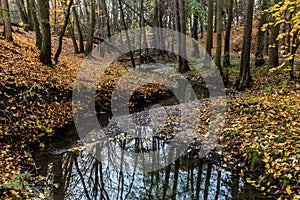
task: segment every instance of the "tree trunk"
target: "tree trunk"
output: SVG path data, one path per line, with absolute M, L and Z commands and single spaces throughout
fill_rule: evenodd
M 96 12 L 95 14 L 96 5 L 95 0 L 91 0 L 91 4 L 90 9 L 91 7 L 90 13 L 91 11 L 90 16 L 90 28 L 88 37 L 86 45 L 85 54 L 86 56 L 92 51 L 93 47 L 94 34 L 95 30 L 96 20 Z
M 32 0 L 26 0 L 26 5 L 27 5 L 26 10 L 24 6 L 25 13 L 27 13 L 27 20 L 29 27 L 28 25 L 29 29 L 27 30 L 34 31 L 35 29 L 35 27 L 33 18 L 33 14 L 32 11 L 33 13 L 31 6 L 32 8 L 30 1 Z M 25 0 L 21 0 L 23 1 Z
M 22 21 L 24 25 L 24 30 L 26 31 L 30 31 L 28 30 L 32 31 L 33 29 L 32 24 L 29 23 L 29 19 L 25 9 L 25 5 L 23 0 L 16 0 L 16 2 L 20 16 Z
M 280 26 L 278 25 L 276 26 L 271 28 L 270 46 L 269 49 L 269 62 L 270 68 L 274 68 L 279 66 L 279 57 L 278 46 L 278 42 L 277 38 L 279 34 L 280 28 Z
M 9 8 L 8 1 L 6 0 L 1 0 L 3 20 L 4 22 L 4 35 L 5 39 L 7 39 L 9 41 L 13 41 L 11 26 L 11 24 L 9 12 Z
M 214 7 L 214 15 L 215 13 L 214 18 L 214 31 L 212 32 L 217 33 L 217 27 L 218 13 L 218 8 L 217 1 L 211 0 L 215 2 Z
M 186 59 L 186 38 L 179 37 L 180 42 L 179 49 L 180 54 L 179 55 L 179 63 L 178 72 L 180 73 L 184 73 L 190 70 Z M 186 21 L 185 0 L 179 0 L 179 4 L 178 2 L 179 8 L 179 19 L 180 23 L 179 24 L 180 28 L 180 32 L 184 35 L 186 35 Z
M 50 29 L 49 12 L 49 2 L 44 0 L 37 0 L 37 8 L 40 19 L 40 24 L 42 36 L 42 44 L 40 54 L 40 59 L 43 64 L 52 67 L 51 52 L 51 33 Z
M 72 23 L 70 23 L 69 26 L 69 33 L 70 33 L 74 48 L 74 53 L 79 54 L 79 50 L 75 36 L 74 29 L 74 27 Z
M 264 26 L 263 25 L 267 22 L 267 13 L 263 12 L 266 8 L 267 10 L 267 0 L 263 0 L 261 10 L 261 17 L 259 21 L 257 35 L 257 45 L 255 57 L 255 66 L 258 67 L 259 67 L 265 64 L 264 56 L 264 38 L 265 32 L 260 29 Z
M 198 23 L 199 19 L 198 12 L 197 14 L 193 14 L 193 21 L 192 34 L 192 38 L 196 41 L 193 44 L 193 56 L 197 57 L 197 55 L 198 57 L 200 53 L 198 45 Z
M 240 19 L 239 21 L 239 15 L 238 10 L 239 12 L 238 0 L 235 0 L 235 12 L 236 22 L 236 26 L 240 25 L 239 24 Z
M 79 51 L 80 53 L 84 53 L 84 46 L 83 37 L 80 25 L 80 23 L 77 12 L 75 7 L 72 7 L 72 11 L 73 17 L 75 21 L 75 25 L 77 30 L 79 43 Z
M 40 28 L 40 25 L 37 17 L 35 1 L 33 0 L 27 0 L 28 11 L 28 15 L 29 14 L 34 26 L 36 41 L 35 45 L 41 50 L 42 46 L 42 36 Z
M 58 44 L 58 48 L 55 54 L 54 61 L 57 62 L 62 50 L 62 45 L 63 39 L 67 26 L 69 22 L 69 19 L 71 8 L 73 4 L 73 0 L 70 0 L 67 10 L 65 14 L 65 19 L 64 24 L 60 33 L 59 38 Z
M 221 58 L 222 50 L 222 40 L 223 26 L 222 21 L 223 23 L 222 10 L 222 0 L 217 0 L 217 46 L 215 60 L 216 65 L 222 74 Z
M 233 18 L 233 0 L 229 0 L 228 16 L 226 28 L 225 40 L 224 53 L 223 67 L 229 67 L 231 65 L 230 62 L 230 39 L 231 29 Z
M 279 43 L 277 39 L 277 38 L 279 34 L 280 29 L 280 25 L 275 25 L 277 26 L 272 26 L 271 29 L 270 45 L 269 50 L 269 62 L 270 68 L 274 68 L 279 66 L 279 52 L 278 48 Z
M 269 39 L 270 33 L 269 35 L 269 31 L 268 28 L 265 32 L 264 37 L 264 55 L 269 55 L 269 41 L 270 43 Z
M 127 31 L 128 31 L 126 23 L 123 9 L 122 5 L 121 0 L 119 0 L 119 4 L 121 15 L 122 20 L 125 31 L 125 35 L 126 37 L 127 43 L 129 50 L 130 57 L 133 69 L 134 68 L 136 67 L 135 64 L 134 56 L 132 51 L 130 50 L 132 49 L 131 46 L 131 42 Z
M 89 19 L 93 16 L 90 15 L 94 15 L 93 14 L 89 12 L 88 8 L 90 7 L 87 0 L 83 0 L 85 11 L 85 16 L 86 22 L 89 22 L 93 19 Z M 94 0 L 91 0 L 91 4 L 92 3 L 93 3 L 92 1 L 94 1 L 94 2 L 95 5 L 95 2 Z M 93 12 L 92 9 L 91 12 Z
M 111 31 L 110 23 L 110 19 L 107 7 L 106 1 L 105 0 L 101 0 L 103 1 L 104 13 L 106 21 L 107 36 L 109 38 L 112 36 Z
M 292 56 L 289 60 L 288 64 L 291 69 L 290 70 L 290 79 L 292 80 L 296 79 L 296 77 L 294 73 L 294 66 L 295 54 L 296 54 L 298 49 L 300 45 L 300 40 L 298 38 L 300 30 L 299 29 L 294 33 L 293 38 L 293 45 L 291 50 L 291 54 Z
M 251 44 L 252 24 L 253 18 L 253 14 L 254 0 L 248 0 L 247 3 L 247 12 L 245 25 L 244 29 L 243 44 L 242 54 L 240 72 L 239 77 L 238 77 L 235 85 L 236 89 L 243 90 L 247 87 L 250 87 L 252 80 L 251 81 L 250 68 L 250 58 Z
M 211 56 L 212 54 L 211 53 L 213 46 L 213 0 L 208 0 L 208 9 L 207 26 L 207 30 L 206 47 L 206 52 Z

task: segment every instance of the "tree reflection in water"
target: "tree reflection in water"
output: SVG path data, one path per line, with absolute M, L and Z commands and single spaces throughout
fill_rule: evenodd
M 214 165 L 204 162 L 190 153 L 177 160 L 163 169 L 151 172 L 142 173 L 136 169 L 137 163 L 132 163 L 133 167 L 132 172 L 118 170 L 127 166 L 121 165 L 115 167 L 113 162 L 101 162 L 92 156 L 96 152 L 99 156 L 103 150 L 101 144 L 96 144 L 93 148 L 89 148 L 79 152 L 61 151 L 55 148 L 46 153 L 40 153 L 35 156 L 38 165 L 43 166 L 40 172 L 45 176 L 50 174 L 54 183 L 58 183 L 60 186 L 54 189 L 52 195 L 52 199 L 110 199 L 114 200 L 119 199 L 217 199 L 247 199 L 264 198 L 260 193 L 244 183 L 243 179 L 237 176 L 233 176 L 227 171 Z M 141 139 L 133 139 L 133 141 L 128 141 L 124 140 L 118 144 L 125 148 L 127 142 L 134 143 L 136 148 L 146 146 Z M 163 143 L 156 138 L 152 143 L 154 149 Z M 61 141 L 64 145 L 64 147 L 68 146 L 65 141 Z M 57 154 L 53 155 L 53 152 L 62 152 Z

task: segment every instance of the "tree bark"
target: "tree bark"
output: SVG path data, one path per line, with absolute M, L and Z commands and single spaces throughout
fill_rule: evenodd
M 271 29 L 270 43 L 269 52 L 269 62 L 270 68 L 274 68 L 279 66 L 279 56 L 278 47 L 279 43 L 277 39 L 278 36 L 280 31 L 280 26 L 279 24 L 275 26 L 272 26 Z M 277 4 L 280 1 L 278 0 L 277 0 L 273 3 Z M 275 23 L 274 20 L 273 22 Z
M 7 39 L 9 41 L 13 41 L 11 26 L 11 22 L 9 12 L 9 8 L 8 1 L 6 0 L 1 0 L 3 20 L 4 22 L 4 35 L 5 39 Z
M 96 5 L 95 0 L 91 0 L 90 13 L 91 11 L 90 16 L 90 28 L 88 37 L 86 45 L 85 54 L 86 56 L 92 51 L 93 47 L 94 34 L 95 30 L 96 20 L 96 12 L 95 14 Z
M 222 51 L 222 40 L 223 26 L 222 21 L 223 23 L 222 12 L 222 0 L 217 0 L 217 46 L 215 59 L 215 63 L 222 75 L 221 57 Z
M 135 66 L 135 62 L 131 46 L 131 42 L 127 31 L 128 30 L 127 27 L 126 23 L 123 9 L 122 5 L 121 0 L 119 0 L 119 3 L 121 15 L 122 20 L 125 31 L 125 35 L 126 37 L 127 43 L 129 50 L 130 57 L 133 69 L 134 68 L 137 66 Z
M 79 19 L 78 14 L 75 7 L 72 7 L 72 11 L 74 22 L 75 20 L 75 25 L 77 30 L 79 43 L 79 51 L 80 53 L 84 53 L 84 46 L 83 35 L 81 30 L 80 23 Z
M 69 22 L 69 19 L 71 8 L 73 4 L 73 0 L 70 0 L 68 6 L 67 10 L 65 14 L 65 19 L 64 24 L 60 33 L 59 38 L 58 44 L 58 48 L 55 54 L 54 61 L 57 62 L 62 50 L 62 45 L 63 39 L 67 26 Z
M 236 89 L 243 90 L 247 87 L 250 87 L 252 80 L 251 81 L 250 68 L 250 57 L 251 45 L 251 41 L 253 14 L 254 0 L 248 0 L 247 3 L 247 10 L 246 21 L 244 29 L 243 44 L 242 54 L 240 70 L 239 77 L 238 77 L 235 85 Z
M 193 56 L 199 56 L 200 53 L 198 45 L 198 38 L 199 40 L 198 33 L 198 24 L 199 18 L 198 13 L 195 14 L 194 12 L 193 17 L 193 21 L 192 34 L 192 38 L 196 41 L 193 44 Z
M 180 43 L 179 48 L 179 63 L 178 72 L 180 73 L 184 73 L 190 70 L 189 66 L 186 59 L 186 38 L 179 37 Z M 180 32 L 184 35 L 186 35 L 186 15 L 185 0 L 179 0 L 179 4 L 178 2 L 179 8 L 179 19 L 180 23 L 179 24 L 180 28 Z
M 228 17 L 227 21 L 226 30 L 224 45 L 224 54 L 223 67 L 229 67 L 231 65 L 230 62 L 230 37 L 232 24 L 233 18 L 233 1 L 235 0 L 229 0 Z
M 213 28 L 214 26 L 214 31 L 212 32 L 217 33 L 217 27 L 218 13 L 218 7 L 217 2 L 219 0 L 215 0 L 217 1 L 214 1 L 215 2 L 214 7 L 214 15 L 215 13 L 214 20 L 214 25 Z
M 105 0 L 101 0 L 103 1 L 102 4 L 103 2 L 104 12 L 106 22 L 107 36 L 109 38 L 112 36 L 111 31 L 110 23 L 110 19 L 107 7 L 106 1 Z
M 206 52 L 211 56 L 212 54 L 211 53 L 213 46 L 213 0 L 208 0 L 208 9 L 207 26 L 207 30 L 206 47 Z
M 44 0 L 37 0 L 37 8 L 40 19 L 40 24 L 42 36 L 42 43 L 40 53 L 40 59 L 43 64 L 52 67 L 51 52 L 51 33 L 50 29 L 49 10 L 49 2 Z
M 292 56 L 293 57 L 289 58 L 289 62 L 288 63 L 289 67 L 291 67 L 290 74 L 290 79 L 292 80 L 296 79 L 296 77 L 294 73 L 294 65 L 295 55 L 300 45 L 300 40 L 298 39 L 298 35 L 300 31 L 299 29 L 294 33 L 293 38 L 293 45 L 291 50 L 291 54 Z
M 74 52 L 75 54 L 79 54 L 79 50 L 75 36 L 74 29 L 74 27 L 72 23 L 70 23 L 69 26 L 69 32 L 71 36 L 74 48 Z
M 267 0 L 263 0 L 262 2 L 261 13 L 261 17 L 259 21 L 257 35 L 257 45 L 255 57 L 255 66 L 258 67 L 259 67 L 265 64 L 264 55 L 264 45 L 265 39 L 264 41 L 265 36 L 265 32 L 261 30 L 261 29 L 266 22 L 267 20 L 267 13 L 263 12 L 266 8 L 267 10 Z
M 22 21 L 24 25 L 24 30 L 27 31 L 32 31 L 33 29 L 32 23 L 29 22 L 29 17 L 27 16 L 30 16 L 26 13 L 24 1 L 22 0 L 16 0 L 16 2 L 20 16 Z
M 264 55 L 269 55 L 269 44 L 270 40 L 269 42 L 270 33 L 269 35 L 269 31 L 268 28 L 265 32 L 264 37 Z
M 36 41 L 35 45 L 41 50 L 42 44 L 42 36 L 39 23 L 36 12 L 37 12 L 36 9 L 35 1 L 33 0 L 27 0 L 27 2 L 29 18 L 31 18 L 32 22 L 33 22 L 33 26 L 35 31 Z

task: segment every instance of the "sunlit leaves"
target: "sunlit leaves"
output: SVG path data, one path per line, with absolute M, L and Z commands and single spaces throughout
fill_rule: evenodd
M 230 102 L 230 106 L 228 121 L 224 132 L 231 132 L 231 134 L 225 134 L 226 145 L 232 149 L 251 165 L 255 156 L 254 152 L 258 151 L 258 155 L 262 155 L 260 159 L 263 164 L 248 170 L 253 170 L 257 171 L 262 170 L 258 179 L 259 184 L 249 177 L 246 181 L 259 189 L 263 188 L 272 193 L 276 191 L 282 191 L 294 198 L 294 194 L 298 194 L 300 191 L 298 184 L 300 180 L 300 172 L 299 174 L 300 164 L 300 100 L 299 85 L 293 85 L 294 89 L 281 89 L 291 87 L 284 82 L 281 88 L 270 93 L 265 93 L 260 96 L 251 97 L 246 97 L 242 99 L 235 100 Z
M 262 27 L 262 31 L 266 31 L 267 27 L 278 26 L 284 26 L 289 27 L 286 31 L 278 35 L 277 41 L 287 36 L 288 35 L 290 35 L 291 39 L 290 38 L 291 43 L 290 45 L 288 41 L 287 44 L 282 44 L 283 46 L 284 51 L 282 52 L 287 61 L 288 62 L 292 63 L 293 59 L 296 57 L 297 53 L 297 49 L 299 48 L 300 42 L 300 33 L 299 35 L 300 27 L 300 1 L 298 0 L 292 0 L 288 1 L 285 0 L 281 1 L 277 4 L 275 4 L 268 9 L 267 12 L 271 13 L 272 17 L 273 17 L 274 23 L 272 22 L 266 24 Z M 287 65 L 280 66 L 280 67 L 276 69 L 283 69 L 287 71 L 292 72 L 293 68 L 292 64 L 290 65 L 291 66 Z M 288 69 L 283 68 L 288 66 Z M 272 70 L 275 71 L 277 70 Z

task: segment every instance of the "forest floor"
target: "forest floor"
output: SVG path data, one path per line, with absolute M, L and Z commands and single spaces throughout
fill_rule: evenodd
M 16 28 L 13 44 L 0 38 L 0 151 L 0 198 L 9 198 L 15 197 L 26 198 L 34 196 L 42 196 L 47 190 L 42 191 L 31 185 L 43 182 L 42 177 L 36 176 L 36 166 L 27 145 L 35 145 L 39 148 L 44 148 L 47 138 L 53 135 L 60 128 L 64 127 L 72 122 L 72 113 L 71 94 L 76 73 L 84 59 L 83 55 L 72 54 L 72 42 L 68 39 L 64 39 L 64 49 L 59 63 L 55 64 L 54 70 L 42 65 L 39 61 L 38 50 L 34 45 L 34 38 L 32 33 Z M 221 136 L 218 148 L 211 156 L 218 157 L 224 168 L 233 170 L 258 189 L 282 199 L 300 199 L 300 87 L 299 83 L 288 80 L 288 74 L 284 72 L 270 73 L 267 65 L 260 68 L 251 68 L 254 81 L 252 88 L 242 92 L 235 91 L 227 102 L 226 123 Z M 109 107 L 110 97 L 115 81 L 127 70 L 119 63 L 114 63 L 101 80 L 100 95 L 95 98 Z M 156 95 L 169 95 L 165 87 L 153 89 L 148 88 L 141 88 L 136 97 L 150 99 Z M 232 66 L 227 70 L 232 84 L 239 71 L 239 61 L 232 60 Z M 55 46 L 55 37 L 53 50 Z

